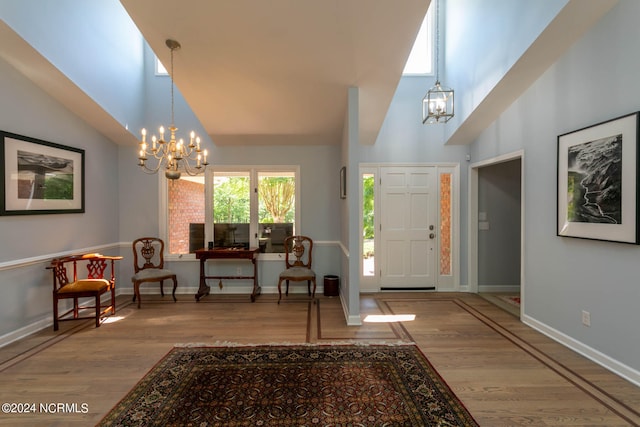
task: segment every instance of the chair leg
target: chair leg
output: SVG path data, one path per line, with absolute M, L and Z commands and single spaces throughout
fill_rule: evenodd
M 111 290 L 111 314 L 114 315 L 116 314 L 115 292 L 115 285 L 112 285 Z
M 278 286 L 278 293 L 279 295 L 278 304 L 280 304 L 281 296 L 282 298 L 281 287 L 282 279 L 279 279 Z
M 175 276 L 172 278 L 173 282 L 173 288 L 172 295 L 174 302 L 178 302 L 177 301 L 175 294 L 177 286 L 177 280 Z
M 95 321 L 96 323 L 96 327 L 99 327 L 100 325 L 100 314 L 101 310 L 100 301 L 100 295 L 96 295 L 95 298 L 95 306 L 96 314 L 95 312 L 96 317 Z
M 289 288 L 289 280 L 286 280 L 286 290 L 285 295 L 288 296 Z
M 311 281 L 309 280 L 307 281 L 308 287 L 308 296 L 311 296 Z
M 139 310 L 141 304 L 140 289 L 140 282 L 135 282 L 134 285 L 134 302 L 137 297 L 138 302 L 137 306 Z
M 313 287 L 312 298 L 315 298 L 316 286 L 316 279 L 314 278 L 312 279 L 313 283 Z
M 57 331 L 59 329 L 58 312 L 58 301 L 54 296 L 53 301 L 53 308 L 54 326 L 53 324 L 54 331 Z
M 163 288 L 164 280 L 161 280 L 160 283 L 161 296 L 164 297 L 164 292 Z

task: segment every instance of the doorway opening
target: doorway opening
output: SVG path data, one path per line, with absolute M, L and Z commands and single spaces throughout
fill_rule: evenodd
M 471 165 L 470 169 L 469 248 L 469 291 L 477 293 L 493 303 L 517 316 L 521 315 L 523 308 L 524 211 L 524 182 L 523 173 L 524 153 L 521 151 Z

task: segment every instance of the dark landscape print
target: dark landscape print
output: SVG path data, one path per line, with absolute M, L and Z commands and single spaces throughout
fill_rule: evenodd
M 622 134 L 568 147 L 568 198 L 567 221 L 572 222 L 622 224 L 622 194 L 621 190 L 622 182 Z
M 74 196 L 73 181 L 74 168 L 73 167 L 73 160 L 18 150 L 17 154 L 18 158 L 18 170 L 19 174 L 17 199 L 26 199 L 31 200 L 35 199 L 46 200 L 73 200 Z

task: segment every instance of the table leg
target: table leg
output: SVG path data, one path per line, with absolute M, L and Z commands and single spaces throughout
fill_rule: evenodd
M 197 302 L 203 296 L 209 295 L 210 291 L 210 287 L 206 284 L 205 277 L 205 265 L 206 259 L 200 259 L 200 280 L 198 292 L 195 296 Z
M 253 267 L 253 291 L 251 295 L 251 302 L 255 302 L 256 297 L 261 293 L 261 289 L 259 285 L 258 286 L 258 281 L 257 266 L 256 257 L 254 256 L 251 261 L 252 261 Z

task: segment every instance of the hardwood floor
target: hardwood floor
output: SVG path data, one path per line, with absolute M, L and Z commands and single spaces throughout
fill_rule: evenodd
M 208 296 L 196 303 L 191 295 L 178 295 L 178 303 L 173 303 L 170 297 L 145 296 L 141 309 L 137 309 L 128 296 L 118 297 L 118 314 L 95 329 L 90 321 L 64 322 L 55 334 L 51 328 L 0 349 L 0 403 L 36 404 L 35 414 L 0 414 L 0 425 L 23 426 L 84 426 L 96 424 L 175 344 L 230 342 L 248 344 L 292 342 L 296 343 L 367 342 L 414 341 L 482 426 L 640 426 L 640 388 L 620 378 L 526 326 L 516 317 L 476 295 L 454 293 L 382 293 L 362 296 L 361 305 L 362 319 L 369 315 L 415 314 L 415 321 L 364 323 L 362 327 L 346 326 L 339 299 L 320 296 L 315 305 L 299 294 L 292 294 L 280 304 L 276 304 L 277 296 L 262 295 L 252 304 L 247 296 Z M 42 412 L 40 403 L 51 412 Z M 66 409 L 52 404 L 67 404 Z

